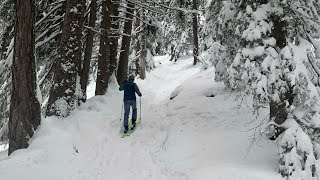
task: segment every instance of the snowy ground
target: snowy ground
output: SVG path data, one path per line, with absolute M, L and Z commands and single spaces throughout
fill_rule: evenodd
M 136 80 L 142 93 L 142 124 L 131 137 L 121 138 L 119 133 L 121 125 L 120 118 L 122 99 L 122 94 L 117 91 L 117 86 L 111 85 L 107 95 L 92 98 L 69 117 L 65 119 L 48 118 L 43 120 L 42 124 L 32 141 L 28 149 L 14 152 L 10 157 L 6 157 L 7 151 L 0 152 L 0 180 L 6 180 L 59 180 L 191 180 L 258 180 L 281 179 L 277 172 L 277 150 L 275 145 L 268 141 L 260 139 L 248 153 L 253 132 L 248 130 L 257 125 L 252 121 L 256 121 L 249 108 L 244 105 L 239 109 L 233 95 L 229 92 L 225 91 L 222 85 L 214 82 L 214 69 L 202 71 L 197 67 L 192 66 L 192 59 L 187 57 L 179 59 L 177 63 L 170 62 L 168 56 L 156 57 L 156 69 L 149 74 L 145 81 Z M 262 113 L 258 118 L 262 120 L 266 113 Z M 90 88 L 93 92 L 95 87 L 90 87 Z

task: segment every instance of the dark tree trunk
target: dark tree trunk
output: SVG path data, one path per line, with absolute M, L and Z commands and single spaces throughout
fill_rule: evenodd
M 126 16 L 126 21 L 124 25 L 124 29 L 123 34 L 121 51 L 120 55 L 118 68 L 117 71 L 117 80 L 119 84 L 122 84 L 124 80 L 125 81 L 127 77 L 128 65 L 129 52 L 131 39 L 132 28 L 132 24 L 134 11 L 134 4 L 130 3 L 128 3 L 127 6 L 128 6 L 126 10 L 127 11 Z
M 135 62 L 134 60 L 135 66 L 135 75 L 138 75 L 140 72 L 140 64 L 138 59 L 137 58 L 139 54 L 140 48 L 140 44 L 139 35 L 141 34 L 135 33 L 134 35 L 133 33 L 131 38 L 133 42 L 130 43 L 132 44 L 131 49 L 132 49 L 131 52 L 135 52 Z M 141 15 L 140 11 L 142 11 L 142 7 L 141 9 L 135 11 L 135 14 L 136 18 L 134 18 L 133 23 L 133 31 L 137 32 L 140 31 L 140 23 Z M 131 73 L 130 71 L 129 73 Z
M 81 88 L 81 96 L 78 98 L 83 102 L 85 102 L 87 98 L 86 93 L 87 95 L 87 87 L 89 75 L 90 65 L 92 55 L 93 41 L 94 35 L 94 31 L 90 29 L 88 29 L 88 33 L 87 34 L 85 50 L 83 63 L 81 75 L 81 82 L 80 80 Z M 94 28 L 95 26 L 96 17 L 97 5 L 96 0 L 91 0 L 90 10 L 89 25 L 90 28 Z
M 193 13 L 193 50 L 194 60 L 193 65 L 197 65 L 196 64 L 198 61 L 198 54 L 199 56 L 198 47 L 199 47 L 198 44 L 198 26 L 197 13 Z M 193 10 L 197 10 L 197 0 L 193 0 Z
M 171 48 L 171 56 L 170 61 L 172 61 L 174 59 L 175 55 L 175 46 L 172 45 Z
M 177 61 L 180 56 L 180 52 L 181 54 L 182 47 L 177 48 L 175 49 L 174 60 L 175 58 L 174 62 L 178 62 Z
M 35 4 L 35 0 L 16 0 L 15 3 L 16 16 L 15 27 L 14 53 L 12 71 L 12 78 L 13 90 L 11 100 L 10 109 L 9 132 L 9 149 L 8 153 L 9 155 L 14 151 L 18 149 L 29 147 L 29 139 L 33 136 L 34 132 L 40 124 L 41 120 L 41 115 L 40 104 L 37 98 L 35 58 L 34 57 L 35 40 L 34 34 Z
M 54 62 L 53 67 L 54 76 L 53 79 L 53 87 L 51 88 L 48 103 L 46 114 L 48 116 L 60 116 L 64 117 L 68 116 L 77 104 L 77 97 L 80 92 L 76 92 L 78 84 L 76 79 L 81 77 L 80 76 L 81 50 L 81 43 L 83 23 L 84 18 L 85 0 L 66 0 L 66 7 L 65 14 L 62 27 L 62 31 L 59 48 L 58 54 L 59 58 Z
M 139 42 L 140 40 L 140 51 L 141 51 L 139 59 L 140 68 L 139 75 L 141 79 L 145 79 L 146 75 L 146 46 L 145 29 L 144 19 L 145 20 L 144 10 L 142 8 L 140 18 L 141 18 L 140 25 L 141 30 L 140 35 Z
M 111 21 L 110 16 L 113 11 L 112 6 L 112 2 L 108 0 L 104 0 L 102 3 L 102 15 L 103 15 L 101 24 L 102 34 L 100 38 L 100 44 L 98 60 L 98 70 L 97 75 L 96 88 L 95 95 L 103 95 L 106 93 L 108 86 L 110 75 L 109 69 L 110 63 L 110 42 L 108 37 L 110 30 L 111 24 L 110 19 Z
M 109 40 L 110 38 L 110 64 L 109 73 L 111 76 L 114 72 L 117 66 L 117 58 L 118 48 L 119 30 L 119 17 L 118 19 L 119 13 L 119 0 L 114 0 L 110 2 L 113 2 L 113 10 L 111 20 L 111 34 Z

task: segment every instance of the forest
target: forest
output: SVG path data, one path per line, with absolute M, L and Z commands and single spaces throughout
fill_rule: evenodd
M 10 157 L 15 151 L 28 148 L 38 129 L 46 119 L 55 118 L 56 121 L 64 121 L 89 103 L 88 90 L 90 84 L 94 84 L 94 96 L 112 96 L 112 87 L 121 85 L 132 73 L 141 85 L 148 82 L 148 75 L 164 64 L 154 60 L 161 56 L 166 56 L 172 67 L 185 57 L 189 57 L 189 68 L 196 67 L 204 72 L 214 68 L 214 74 L 210 77 L 235 97 L 234 105 L 238 107 L 250 106 L 252 116 L 257 117 L 253 123 L 258 125 L 251 130 L 255 138 L 263 137 L 277 146 L 277 163 L 274 167 L 280 177 L 290 179 L 320 179 L 320 0 L 0 0 L 0 145 L 9 147 L 6 154 Z M 188 84 L 196 89 L 202 89 L 196 77 Z M 173 101 L 179 93 L 179 89 L 169 97 Z M 178 78 L 185 75 L 174 71 L 172 76 Z M 204 105 L 200 109 L 211 109 Z M 266 110 L 268 115 L 260 117 Z M 197 124 L 204 119 L 198 118 Z

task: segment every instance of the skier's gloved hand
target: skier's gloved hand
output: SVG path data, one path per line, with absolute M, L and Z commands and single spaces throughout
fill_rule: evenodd
M 141 93 L 137 95 L 139 95 L 140 98 L 142 95 Z

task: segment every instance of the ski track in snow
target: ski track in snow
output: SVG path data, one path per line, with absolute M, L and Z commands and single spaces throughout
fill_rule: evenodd
M 123 122 L 119 122 L 122 102 L 122 93 L 118 92 L 116 84 L 111 84 L 107 96 L 92 97 L 69 117 L 63 120 L 51 118 L 45 119 L 28 149 L 16 151 L 11 157 L 6 157 L 6 151 L 0 153 L 0 180 L 33 180 L 37 179 L 56 180 L 150 180 L 236 180 L 256 180 L 281 179 L 274 168 L 277 164 L 276 148 L 269 141 L 261 140 L 246 156 L 250 143 L 252 132 L 247 132 L 253 125 L 254 117 L 249 109 L 244 107 L 238 109 L 232 94 L 225 91 L 222 85 L 213 81 L 215 72 L 211 69 L 202 72 L 199 67 L 192 67 L 192 57 L 182 57 L 175 63 L 168 60 L 169 56 L 154 57 L 157 68 L 148 74 L 146 79 L 136 81 L 142 93 L 142 123 L 130 137 L 120 138 L 120 129 Z M 173 91 L 176 97 L 170 101 L 169 97 Z M 139 97 L 136 103 L 139 109 Z

